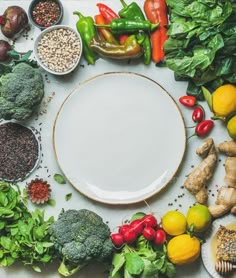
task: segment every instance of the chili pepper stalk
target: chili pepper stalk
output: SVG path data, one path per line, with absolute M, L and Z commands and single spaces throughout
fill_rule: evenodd
M 95 26 L 99 27 L 110 28 L 111 32 L 114 34 L 120 34 L 125 32 L 129 33 L 132 33 L 140 31 L 150 31 L 154 30 L 158 27 L 158 23 L 154 24 L 153 24 L 148 20 L 132 20 L 120 18 L 114 18 L 110 24 L 95 24 Z

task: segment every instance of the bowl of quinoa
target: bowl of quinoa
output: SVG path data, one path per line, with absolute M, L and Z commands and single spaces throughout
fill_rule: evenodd
M 43 69 L 52 74 L 59 75 L 64 75 L 69 73 L 73 71 L 78 65 L 80 61 L 82 54 L 82 40 L 79 33 L 71 27 L 64 25 L 54 25 L 42 31 L 35 41 L 34 46 L 34 54 L 36 59 L 38 63 Z

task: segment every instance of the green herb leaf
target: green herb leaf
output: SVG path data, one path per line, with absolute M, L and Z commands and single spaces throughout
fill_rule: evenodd
M 140 275 L 144 268 L 144 263 L 141 257 L 135 253 L 126 253 L 125 255 L 126 263 L 125 261 L 125 266 L 126 270 L 131 274 L 136 275 Z
M 71 199 L 72 195 L 72 193 L 68 193 L 67 195 L 66 193 L 65 200 L 68 201 Z
M 117 276 L 115 276 L 123 266 L 125 263 L 125 258 L 124 253 L 115 253 L 113 256 L 112 262 L 113 268 L 113 269 L 109 277 L 112 278 Z
M 203 86 L 201 87 L 202 89 L 202 91 L 205 99 L 207 103 L 210 110 L 211 111 L 213 111 L 212 96 L 212 95 L 208 89 Z
M 59 184 L 66 184 L 66 181 L 63 175 L 59 174 L 54 174 L 53 178 L 54 178 L 55 181 Z
M 39 266 L 33 265 L 32 267 L 35 272 L 39 272 L 40 273 L 41 272 L 41 268 Z
M 48 202 L 49 205 L 53 207 L 55 207 L 56 203 L 57 202 L 53 199 L 50 199 Z

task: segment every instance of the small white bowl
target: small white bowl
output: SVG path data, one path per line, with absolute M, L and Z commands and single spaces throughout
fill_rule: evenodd
M 78 65 L 80 61 L 82 54 L 82 40 L 80 35 L 77 31 L 70 27 L 65 25 L 56 25 L 49 27 L 42 31 L 35 41 L 34 46 L 34 54 L 38 64 L 45 70 L 50 73 L 56 75 L 65 75 L 73 71 Z M 77 39 L 79 44 L 79 49 L 78 53 L 76 52 L 77 57 L 75 61 L 69 66 L 65 66 L 65 68 L 61 71 L 53 69 L 53 67 L 46 64 L 46 60 L 42 59 L 39 53 L 39 47 L 42 41 L 42 40 L 46 38 L 50 32 L 55 34 L 55 30 L 57 30 L 60 29 L 68 30 L 73 33 L 76 37 L 76 41 Z M 63 55 L 67 49 L 64 47 L 59 48 L 58 45 L 60 41 L 59 40 L 55 40 L 51 45 L 51 47 L 49 43 L 45 44 L 45 48 L 49 47 L 49 50 L 44 50 L 49 52 L 48 53 L 52 55 L 52 59 L 58 63 L 60 63 L 60 60 L 64 61 L 67 59 L 60 59 L 60 55 Z M 60 52 L 62 53 L 58 54 L 57 58 L 54 57 L 55 49 L 55 48 Z M 72 46 L 68 48 L 72 51 L 76 48 Z M 66 42 L 70 41 L 67 38 Z M 55 46 L 54 51 L 52 48 Z

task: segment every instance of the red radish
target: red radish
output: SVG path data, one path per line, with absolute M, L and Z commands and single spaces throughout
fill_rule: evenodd
M 130 228 L 138 235 L 142 234 L 143 228 L 144 228 L 143 225 L 143 221 L 140 219 L 135 219 L 137 220 L 133 220 L 130 224 Z
M 154 239 L 156 235 L 156 231 L 151 227 L 145 227 L 142 234 L 143 234 L 144 238 L 150 241 Z
M 124 243 L 124 239 L 122 235 L 123 234 L 118 233 L 114 233 L 110 235 L 110 237 L 113 243 L 116 247 L 121 247 Z
M 137 235 L 133 230 L 129 229 L 131 230 L 126 231 L 123 236 L 125 242 L 129 244 L 133 243 L 137 238 Z
M 125 232 L 130 230 L 130 225 L 128 224 L 123 224 L 123 225 L 119 227 L 118 232 L 123 235 L 124 235 Z
M 157 221 L 155 217 L 153 215 L 149 214 L 150 215 L 145 215 L 142 219 L 142 220 L 144 227 L 156 227 L 157 225 Z
M 164 230 L 160 229 L 156 231 L 156 234 L 154 240 L 155 244 L 160 245 L 164 244 L 166 241 L 166 234 Z

